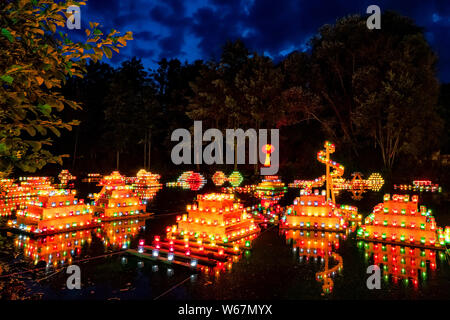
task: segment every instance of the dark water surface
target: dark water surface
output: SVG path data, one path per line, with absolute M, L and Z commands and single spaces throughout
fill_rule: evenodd
M 406 273 L 417 270 L 407 281 L 393 276 L 383 277 L 380 290 L 368 290 L 366 284 L 368 266 L 374 263 L 374 244 L 359 242 L 351 234 L 345 239 L 337 238 L 338 247 L 332 250 L 343 258 L 343 269 L 334 278 L 334 290 L 328 294 L 323 294 L 321 282 L 316 280 L 315 273 L 324 269 L 324 263 L 299 253 L 299 248 L 294 249 L 292 242 L 274 226 L 267 226 L 253 243 L 253 250 L 243 253 L 239 261 L 234 263 L 231 269 L 218 273 L 196 273 L 178 266 L 170 266 L 140 259 L 124 254 L 120 250 L 129 247 L 136 248 L 138 239 L 145 239 L 149 243 L 156 234 L 163 235 L 167 226 L 175 223 L 176 215 L 171 213 L 184 210 L 186 204 L 193 202 L 196 193 L 164 188 L 150 206 L 151 211 L 156 213 L 155 217 L 144 222 L 110 225 L 105 225 L 103 229 L 81 234 L 71 234 L 62 239 L 50 239 L 44 244 L 14 234 L 4 233 L 0 235 L 0 299 L 118 299 L 122 300 L 133 299 L 315 299 L 450 299 L 450 268 L 447 256 L 436 251 L 427 251 L 424 258 L 413 257 L 418 266 L 423 259 L 425 265 L 421 268 L 409 265 L 407 246 L 404 255 L 398 255 L 399 259 L 406 258 Z M 82 290 L 70 290 L 66 288 L 66 270 L 60 267 L 46 266 L 45 262 L 34 263 L 34 258 L 26 254 L 27 248 L 39 247 L 42 255 L 46 246 L 51 246 L 52 240 L 60 245 L 64 242 L 67 249 L 75 251 L 76 259 L 83 258 L 88 260 L 75 263 L 81 267 Z M 427 195 L 420 201 L 431 208 L 439 226 L 450 225 L 448 204 L 440 202 L 439 197 Z M 383 194 L 368 194 L 361 202 L 354 202 L 366 217 L 374 205 L 381 201 Z M 314 241 L 326 238 L 328 234 L 306 232 L 301 235 Z M 283 202 L 290 203 L 295 193 L 287 195 Z M 350 203 L 349 198 L 342 198 L 339 203 Z M 133 227 L 143 227 L 137 232 L 131 232 Z M 417 279 L 418 285 L 413 285 L 413 279 Z M 337 262 L 330 259 L 331 266 Z M 385 252 L 393 249 L 389 246 Z M 59 258 L 52 256 L 53 261 Z M 383 276 L 390 272 L 384 271 Z

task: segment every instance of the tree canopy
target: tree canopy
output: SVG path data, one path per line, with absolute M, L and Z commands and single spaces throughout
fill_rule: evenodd
M 112 51 L 119 52 L 119 48 L 126 46 L 126 40 L 132 40 L 131 31 L 121 35 L 115 29 L 106 34 L 101 31 L 98 23 L 90 23 L 90 28 L 86 30 L 86 42 L 74 42 L 64 30 L 68 16 L 66 10 L 69 5 L 83 6 L 85 2 L 68 1 L 55 3 L 49 0 L 35 0 L 31 1 L 15 0 L 0 3 L 0 19 L 0 47 L 8 49 L 0 51 L 0 171 L 3 176 L 10 173 L 14 167 L 33 172 L 48 163 L 63 161 L 60 155 L 53 155 L 46 146 L 53 144 L 49 131 L 55 136 L 60 136 L 60 129 L 70 129 L 79 122 L 75 120 L 63 121 L 59 114 L 66 106 L 75 110 L 82 108 L 77 101 L 68 99 L 61 93 L 61 88 L 69 77 L 82 77 L 86 70 L 84 65 L 89 58 L 96 62 L 104 56 L 111 58 Z

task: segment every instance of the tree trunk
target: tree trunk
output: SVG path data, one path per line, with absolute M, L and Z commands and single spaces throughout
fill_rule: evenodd
M 119 162 L 120 152 L 118 149 L 116 152 L 116 170 L 119 171 Z

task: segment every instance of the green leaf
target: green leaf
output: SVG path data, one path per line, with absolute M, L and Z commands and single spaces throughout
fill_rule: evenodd
M 10 30 L 8 30 L 4 28 L 1 29 L 1 34 L 7 38 L 11 43 L 14 42 L 14 38 L 13 37 L 9 31 Z
M 38 109 L 45 115 L 49 115 L 51 112 L 51 106 L 47 104 L 43 104 L 45 105 L 38 105 Z
M 13 84 L 12 83 L 14 79 L 13 77 L 6 75 L 2 75 L 4 76 L 0 76 L 0 79 L 9 84 Z
M 112 53 L 110 49 L 111 48 L 105 47 L 103 47 L 103 52 L 104 50 L 106 57 L 107 55 L 107 58 L 111 59 L 112 55 Z

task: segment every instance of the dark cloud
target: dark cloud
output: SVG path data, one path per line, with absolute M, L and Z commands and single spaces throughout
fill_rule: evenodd
M 217 58 L 225 41 L 241 38 L 249 48 L 276 58 L 281 56 L 291 49 L 304 50 L 309 38 L 316 33 L 319 27 L 327 23 L 333 23 L 340 17 L 352 14 L 365 14 L 366 8 L 374 2 L 370 0 L 348 0 L 344 1 L 328 0 L 195 0 L 188 1 L 176 0 L 155 1 L 139 0 L 126 1 L 113 0 L 90 0 L 88 4 L 88 15 L 91 20 L 99 21 L 108 28 L 115 28 L 121 31 L 133 31 L 136 39 L 132 49 L 126 48 L 123 52 L 121 58 L 133 55 L 144 54 L 158 59 L 164 57 L 186 59 L 190 61 L 197 59 Z M 446 0 L 398 0 L 394 1 L 384 0 L 377 0 L 377 4 L 384 10 L 393 10 L 410 17 L 420 26 L 424 27 L 428 40 L 440 58 L 439 69 L 441 80 L 450 81 L 450 30 L 450 2 Z

